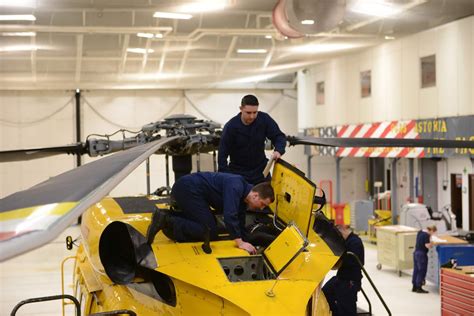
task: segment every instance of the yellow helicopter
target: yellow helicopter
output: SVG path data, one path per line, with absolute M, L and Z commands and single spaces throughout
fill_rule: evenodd
M 207 243 L 197 242 L 175 243 L 159 232 L 151 245 L 147 243 L 146 233 L 155 209 L 170 209 L 169 193 L 168 187 L 146 196 L 117 198 L 105 197 L 118 183 L 152 154 L 159 153 L 173 157 L 174 167 L 184 174 L 190 171 L 190 155 L 216 150 L 219 140 L 219 127 L 211 122 L 200 121 L 191 116 L 181 115 L 144 126 L 140 134 L 116 143 L 109 140 L 90 139 L 85 143 L 59 147 L 0 152 L 0 162 L 30 159 L 63 153 L 98 155 L 129 148 L 54 177 L 27 190 L 15 193 L 0 200 L 0 262 L 47 243 L 55 237 L 82 214 L 81 230 L 82 240 L 75 256 L 74 281 L 74 297 L 62 294 L 59 299 L 69 298 L 76 304 L 76 315 L 216 315 L 330 315 L 328 304 L 320 289 L 325 276 L 345 252 L 344 241 L 332 224 L 315 206 L 324 204 L 324 196 L 316 197 L 316 186 L 299 170 L 281 159 L 273 166 L 272 181 L 276 197 L 269 214 L 248 213 L 248 218 L 252 220 L 259 216 L 261 223 L 277 231 L 271 244 L 260 249 L 257 255 L 249 255 L 246 251 L 236 248 L 234 242 L 227 239 L 224 230 L 218 240 Z M 474 148 L 474 141 L 332 139 L 323 139 L 311 137 L 287 137 L 290 145 L 359 146 L 461 147 Z M 72 239 L 68 238 L 68 246 L 72 246 Z

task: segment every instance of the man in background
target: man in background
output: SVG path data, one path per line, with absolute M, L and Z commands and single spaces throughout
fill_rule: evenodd
M 332 277 L 323 287 L 322 289 L 331 310 L 333 316 L 344 316 L 357 315 L 357 294 L 361 287 L 361 280 L 362 278 L 361 267 L 355 258 L 351 255 L 344 253 L 339 262 L 340 266 L 338 269 L 336 276 Z M 346 251 L 354 253 L 359 259 L 362 264 L 364 264 L 364 247 L 362 241 L 359 236 L 353 233 L 350 229 L 348 225 L 336 225 L 338 229 L 345 241 Z
M 265 178 L 262 174 L 268 160 L 265 155 L 265 142 L 266 138 L 270 139 L 275 148 L 271 156 L 275 160 L 279 159 L 285 152 L 286 138 L 279 128 L 277 123 L 266 113 L 258 111 L 259 101 L 254 95 L 246 95 L 241 99 L 240 113 L 235 116 L 226 123 L 224 127 L 220 142 L 218 156 L 218 171 L 242 175 L 248 183 L 255 184 L 270 180 L 269 175 Z M 230 162 L 226 161 L 230 156 Z
M 427 226 L 426 230 L 420 230 L 417 234 L 415 250 L 413 254 L 414 262 L 414 269 L 412 279 L 412 292 L 421 293 L 429 293 L 422 288 L 422 284 L 425 279 L 427 271 L 428 262 L 428 258 L 427 254 L 432 245 L 431 241 L 431 237 L 437 230 L 436 225 Z

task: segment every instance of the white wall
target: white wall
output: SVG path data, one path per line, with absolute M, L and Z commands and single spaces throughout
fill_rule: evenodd
M 354 200 L 364 199 L 368 199 L 368 194 L 365 190 L 365 182 L 368 178 L 367 169 L 367 159 L 349 158 L 345 158 L 340 161 L 341 183 L 341 198 L 339 202 L 344 203 L 348 203 Z M 322 180 L 330 180 L 332 183 L 332 193 L 333 191 L 332 201 L 336 203 L 336 170 L 335 157 L 314 156 L 311 162 L 311 180 L 319 186 Z M 328 201 L 330 198 L 328 190 L 325 190 Z
M 143 125 L 160 120 L 169 115 L 181 113 L 191 114 L 201 119 L 212 119 L 220 123 L 224 123 L 238 112 L 242 96 L 251 93 L 257 95 L 260 101 L 260 110 L 268 112 L 278 123 L 283 132 L 294 136 L 297 132 L 296 91 L 264 90 L 247 91 L 227 90 L 202 91 L 198 90 L 187 91 L 177 90 L 110 90 L 82 91 L 83 98 L 81 118 L 83 131 L 82 139 L 91 134 L 110 134 L 121 128 L 138 131 Z M 0 91 L 0 140 L 1 150 L 65 145 L 75 142 L 74 115 L 74 91 L 16 92 Z M 28 188 L 50 177 L 73 168 L 75 164 L 75 157 L 63 155 L 24 162 L 0 163 L 0 197 L 4 197 L 14 192 Z M 145 164 L 143 164 L 112 191 L 111 196 L 146 193 Z M 164 157 L 155 155 L 151 159 L 151 189 L 165 185 Z M 306 165 L 302 146 L 289 148 L 283 159 L 304 169 Z M 212 155 L 202 155 L 202 170 L 212 170 Z M 84 163 L 98 158 L 84 157 Z M 171 185 L 174 177 L 171 170 Z M 188 99 L 184 98 L 185 93 Z
M 381 45 L 360 52 L 331 59 L 298 73 L 298 121 L 300 130 L 307 128 L 386 121 L 470 115 L 474 114 L 474 17 L 473 16 L 403 38 L 387 42 Z M 312 161 L 312 179 L 318 183 L 321 178 L 330 179 L 335 183 L 336 176 L 334 158 L 322 157 L 314 157 Z M 436 54 L 436 87 L 421 89 L 420 57 Z M 401 159 L 397 164 L 398 168 L 398 202 L 400 207 L 409 197 L 407 176 L 408 164 Z M 360 72 L 371 69 L 372 81 L 372 96 L 367 98 L 360 98 Z M 340 165 L 356 170 L 360 170 L 356 185 L 364 189 L 364 163 L 344 159 Z M 453 162 L 449 172 L 454 173 L 466 167 L 472 174 L 472 165 L 468 158 L 459 158 Z M 316 83 L 325 80 L 325 105 L 316 105 Z M 466 229 L 469 222 L 467 192 L 463 196 L 463 224 Z M 439 192 L 440 208 L 449 202 L 450 196 L 445 191 Z M 347 195 L 347 189 L 342 189 L 342 196 Z M 463 183 L 467 184 L 467 177 L 463 175 Z M 358 193 L 358 198 L 364 198 L 362 193 Z M 344 183 L 340 187 L 348 187 Z M 416 167 L 415 175 L 419 174 Z
M 470 115 L 474 114 L 474 17 L 470 17 L 397 40 L 389 41 L 383 44 L 358 53 L 335 58 L 298 74 L 298 87 L 303 86 L 307 96 L 299 96 L 299 109 L 303 111 L 299 115 L 300 128 L 304 128 L 383 121 Z M 435 87 L 421 89 L 420 68 L 420 58 L 432 54 L 436 54 L 436 74 L 437 82 Z M 360 98 L 360 71 L 372 70 L 372 96 L 367 98 Z M 325 81 L 326 105 L 316 106 L 315 99 L 317 81 Z
M 451 158 L 448 160 L 439 161 L 437 165 L 438 173 L 438 209 L 440 209 L 446 205 L 451 204 L 451 180 L 450 174 L 462 174 L 462 204 L 463 230 L 469 230 L 469 204 L 468 175 L 474 173 L 474 161 L 467 158 Z M 447 180 L 447 189 L 443 190 L 442 186 L 443 180 Z
M 70 144 L 74 142 L 74 135 L 75 131 L 72 123 L 74 116 L 74 93 L 59 91 L 55 92 L 49 91 L 45 92 L 37 91 L 28 93 L 11 91 L 0 92 L 0 150 L 10 150 L 24 148 L 46 147 Z M 0 198 L 45 180 L 49 177 L 66 171 L 74 167 L 74 159 L 67 155 L 22 162 L 0 163 Z

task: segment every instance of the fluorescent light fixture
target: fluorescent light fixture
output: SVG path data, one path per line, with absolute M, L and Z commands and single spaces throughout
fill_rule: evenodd
M 33 45 L 17 45 L 15 46 L 5 46 L 7 47 L 0 48 L 0 52 L 11 52 L 28 51 L 34 51 L 38 50 L 38 47 Z
M 362 14 L 380 17 L 386 17 L 394 15 L 400 12 L 402 8 L 397 7 L 392 4 L 382 0 L 360 0 L 350 9 L 354 12 Z
M 267 80 L 277 76 L 277 74 L 263 74 L 261 75 L 257 75 L 245 77 L 243 77 L 231 80 L 228 80 L 227 83 L 254 83 Z
M 338 51 L 353 48 L 356 46 L 352 44 L 346 44 L 340 43 L 342 44 L 308 44 L 294 47 L 291 49 L 293 52 L 300 53 L 322 53 Z
M 388 40 L 393 40 L 396 38 L 393 36 L 387 36 L 389 35 L 385 36 L 385 39 Z
M 265 49 L 237 49 L 237 53 L 246 54 L 263 54 L 267 52 L 267 50 Z
M 36 21 L 36 17 L 34 15 L 28 14 L 30 15 L 0 15 L 0 21 Z
M 306 25 L 312 25 L 316 22 L 314 20 L 310 19 L 305 19 L 307 20 L 303 20 L 302 19 L 301 24 Z
M 32 0 L 0 0 L 0 6 L 13 7 L 36 7 L 36 1 Z
M 127 52 L 141 54 L 149 53 L 153 53 L 154 51 L 153 49 L 149 49 L 147 50 L 143 48 L 127 48 Z
M 264 37 L 267 39 L 272 39 L 272 35 L 265 35 Z
M 228 1 L 226 0 L 199 0 L 201 1 L 197 1 L 190 3 L 188 3 L 183 5 L 178 8 L 178 11 L 182 12 L 193 13 L 209 12 L 213 11 L 217 11 L 225 9 L 226 6 Z
M 17 36 L 28 37 L 32 37 L 36 36 L 36 32 L 2 32 L 4 33 L 0 33 L 0 35 L 5 36 Z
M 139 37 L 148 38 L 163 38 L 163 34 L 159 33 L 154 34 L 152 33 L 137 33 L 138 38 Z
M 172 19 L 185 19 L 185 20 L 193 18 L 191 14 L 178 13 L 166 12 L 160 12 L 158 11 L 154 13 L 153 17 L 157 18 Z

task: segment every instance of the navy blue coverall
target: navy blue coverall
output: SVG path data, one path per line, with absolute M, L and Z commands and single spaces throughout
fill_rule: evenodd
M 266 113 L 259 111 L 255 120 L 249 125 L 245 125 L 241 120 L 241 114 L 236 115 L 225 124 L 220 142 L 218 154 L 218 171 L 232 173 L 242 175 L 247 182 L 254 184 L 270 180 L 263 177 L 262 173 L 268 160 L 265 155 L 265 139 L 267 138 L 271 140 L 275 148 L 282 156 L 285 152 L 286 140 L 285 134 L 281 132 L 276 122 Z M 230 164 L 226 161 L 230 155 Z
M 430 234 L 426 232 L 421 230 L 417 234 L 415 250 L 413 254 L 414 264 L 414 269 L 412 279 L 412 283 L 414 288 L 421 288 L 423 280 L 425 279 L 427 271 L 428 259 L 427 254 L 429 249 L 427 248 L 425 244 L 430 243 Z
M 182 212 L 176 212 L 173 216 L 173 231 L 175 240 L 179 242 L 192 241 L 199 241 L 203 240 L 206 233 L 206 226 L 209 229 L 211 240 L 217 239 L 217 227 L 215 218 L 210 209 L 210 207 L 223 213 L 224 221 L 226 228 L 232 239 L 243 238 L 245 234 L 245 213 L 247 206 L 244 201 L 251 190 L 252 186 L 245 181 L 243 177 L 227 173 L 201 172 L 187 175 L 179 178 L 172 188 L 171 196 L 176 202 L 178 209 Z
M 331 310 L 333 316 L 340 316 L 357 315 L 357 308 L 356 304 L 357 300 L 357 294 L 361 287 L 361 281 L 362 277 L 361 268 L 354 257 L 344 254 L 342 258 L 342 265 L 338 270 L 337 275 L 333 277 L 324 285 L 322 289 Z M 364 247 L 362 241 L 359 236 L 351 232 L 345 241 L 346 250 L 354 253 L 364 265 Z

